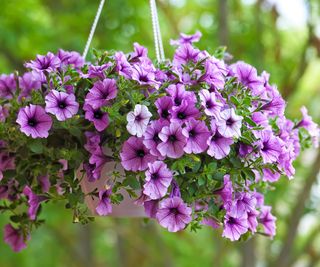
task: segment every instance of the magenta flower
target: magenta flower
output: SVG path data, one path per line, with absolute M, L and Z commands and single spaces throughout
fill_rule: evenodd
M 7 224 L 4 228 L 4 242 L 8 244 L 12 249 L 14 252 L 18 252 L 27 247 L 25 241 L 29 238 L 25 238 L 23 233 L 22 230 L 23 229 L 18 229 L 14 228 L 11 224 Z
M 144 105 L 137 104 L 134 109 L 134 111 L 129 112 L 127 115 L 127 119 L 128 123 L 126 127 L 129 133 L 138 137 L 142 137 L 146 130 L 150 119 L 152 115 L 151 112 L 149 112 L 148 108 Z
M 94 78 L 105 79 L 106 75 L 105 76 L 105 71 L 112 65 L 109 61 L 108 63 L 101 65 L 91 65 L 90 63 L 88 70 L 88 74 L 82 74 L 82 77 L 85 78 Z
M 170 112 L 173 106 L 173 101 L 171 97 L 167 96 L 163 96 L 163 97 L 158 98 L 155 103 L 156 108 L 157 106 L 157 111 L 161 119 L 169 121 L 171 117 L 171 116 Z
M 233 143 L 233 139 L 231 138 L 227 138 L 223 136 L 216 130 L 215 121 L 216 120 L 212 120 L 211 125 L 211 130 L 213 134 L 207 141 L 207 143 L 209 146 L 209 148 L 207 152 L 208 154 L 216 159 L 221 159 L 225 157 L 229 154 L 231 149 L 230 147 Z
M 259 212 L 255 210 L 251 210 L 251 211 L 247 213 L 248 219 L 247 218 L 248 222 L 248 229 L 253 233 L 257 231 L 258 224 L 258 220 L 257 220 L 259 213 Z
M 202 81 L 204 81 L 210 85 L 217 89 L 223 89 L 225 84 L 225 77 L 223 71 L 225 70 L 218 67 L 220 67 L 217 59 L 213 58 L 210 58 L 205 61 L 205 72 L 199 79 L 200 83 Z
M 157 88 L 159 87 L 159 83 L 155 80 L 155 70 L 153 66 L 154 65 L 151 65 L 149 60 L 145 59 L 144 59 L 138 64 L 134 64 L 132 68 L 132 79 L 136 81 L 140 84 L 142 85 L 146 85 L 153 86 Z
M 271 207 L 269 206 L 264 206 L 261 208 L 261 212 L 259 216 L 259 221 L 262 225 L 264 229 L 265 234 L 266 234 L 272 237 L 275 236 L 276 232 L 276 222 L 275 224 L 276 218 L 271 213 Z
M 109 124 L 109 118 L 107 113 L 106 112 L 102 112 L 100 108 L 96 109 L 92 108 L 92 106 L 90 105 L 85 104 L 83 108 L 85 112 L 85 118 L 93 123 L 97 131 L 101 132 L 107 128 Z
M 185 86 L 182 84 L 171 84 L 166 90 L 166 91 L 171 97 L 175 106 L 179 106 L 181 105 L 183 100 L 187 100 L 190 103 L 196 103 L 197 101 L 196 97 L 194 93 L 195 92 L 187 91 L 185 90 Z
M 157 220 L 161 226 L 168 229 L 169 232 L 175 232 L 185 229 L 186 225 L 190 223 L 192 219 L 191 215 L 192 209 L 186 205 L 180 197 L 173 197 L 162 200 L 159 204 L 159 208 L 156 216 Z
M 162 128 L 169 125 L 169 122 L 165 120 L 158 120 L 156 121 L 152 121 L 145 131 L 144 136 L 143 144 L 149 149 L 151 154 L 153 155 L 161 158 L 162 157 L 160 152 L 158 151 L 157 147 L 160 142 L 161 144 L 161 140 L 159 137 L 159 133 L 161 132 Z
M 0 105 L 0 122 L 5 122 L 6 119 L 9 115 L 9 106 L 7 105 Z
M 235 114 L 235 109 L 231 108 L 222 111 L 216 121 L 217 129 L 221 135 L 227 138 L 232 138 L 234 137 L 239 138 L 241 135 L 242 117 Z
M 251 194 L 247 192 L 238 192 L 237 194 L 236 192 L 236 197 L 235 202 L 233 206 L 237 211 L 237 213 L 244 213 L 249 212 L 255 210 L 256 204 L 257 204 L 257 200 L 256 199 L 252 193 Z
M 180 38 L 177 40 L 170 40 L 170 45 L 177 45 L 177 46 L 185 44 L 192 44 L 194 42 L 198 42 L 202 36 L 202 33 L 199 31 L 198 30 L 195 34 L 191 35 L 183 34 L 185 33 L 180 33 Z
M 244 62 L 240 61 L 230 66 L 239 82 L 243 84 L 245 86 L 250 88 L 254 94 L 255 95 L 260 95 L 264 89 L 264 83 L 262 79 L 257 74 L 257 70 L 252 66 Z
M 167 156 L 171 158 L 180 158 L 184 153 L 184 148 L 187 142 L 187 138 L 182 134 L 182 129 L 180 124 L 176 123 L 171 123 L 170 125 L 163 128 L 159 134 L 159 138 L 160 138 L 162 142 L 157 146 L 158 151 L 160 152 L 162 156 Z
M 31 95 L 32 90 L 36 90 L 40 89 L 41 85 L 41 81 L 35 77 L 35 75 L 31 72 L 27 72 L 21 77 L 19 77 L 19 86 L 21 90 L 21 92 L 19 96 L 19 98 L 24 97 L 30 97 Z
M 43 193 L 47 193 L 49 190 L 51 185 L 49 177 L 49 175 L 40 175 L 37 177 L 37 181 L 40 186 Z
M 130 79 L 132 74 L 132 68 L 129 62 L 128 62 L 126 57 L 123 52 L 116 52 L 114 56 L 116 64 L 116 68 L 115 68 L 118 73 L 128 79 Z
M 223 185 L 222 189 L 215 191 L 215 194 L 218 194 L 221 198 L 224 203 L 225 208 L 226 207 L 231 205 L 228 204 L 233 200 L 233 191 L 234 193 L 232 182 L 230 178 L 230 175 L 225 175 L 224 178 Z
M 168 168 L 166 164 L 160 161 L 156 161 L 153 163 L 149 163 L 148 166 L 148 170 L 146 171 L 146 175 L 143 193 L 151 198 L 152 200 L 159 199 L 165 196 L 170 185 L 172 180 L 173 175 L 172 173 Z
M 97 214 L 101 216 L 105 216 L 111 213 L 112 212 L 112 208 L 111 201 L 110 197 L 112 193 L 112 188 L 105 190 L 100 190 L 99 193 L 99 202 L 96 208 L 96 210 Z
M 46 105 L 45 111 L 52 114 L 56 116 L 57 120 L 61 121 L 65 121 L 65 120 L 70 118 L 74 116 L 73 115 L 77 114 L 79 108 L 79 104 L 76 102 L 74 94 L 68 94 L 64 92 L 60 92 L 55 90 L 53 90 L 45 97 L 45 101 Z
M 183 100 L 181 104 L 181 105 L 173 107 L 172 112 L 171 111 L 172 115 L 171 122 L 174 122 L 182 124 L 183 123 L 191 119 L 196 119 L 200 117 L 200 113 L 198 109 L 195 107 L 193 102 L 188 102 L 187 100 Z
M 237 214 L 235 211 L 230 211 L 232 212 L 228 212 L 225 216 L 224 225 L 224 229 L 222 235 L 222 236 L 227 238 L 233 241 L 239 240 L 239 239 L 243 233 L 244 235 L 248 230 L 248 218 L 246 213 Z
M 191 62 L 195 63 L 198 61 L 200 52 L 199 50 L 194 48 L 192 45 L 187 43 L 180 46 L 176 51 L 174 55 L 173 64 L 176 66 L 184 65 L 191 61 Z
M 303 119 L 298 123 L 297 127 L 302 127 L 306 129 L 310 135 L 312 139 L 313 144 L 315 148 L 318 148 L 319 144 L 320 131 L 319 126 L 315 123 L 313 122 L 312 117 L 308 115 L 308 111 L 306 107 L 303 106 L 300 110 L 303 116 Z
M 28 204 L 29 208 L 28 209 L 28 213 L 30 220 L 35 220 L 37 215 L 38 210 L 41 202 L 46 200 L 47 198 L 43 196 L 39 196 L 33 193 L 30 187 L 29 186 L 25 186 L 23 190 L 23 194 L 28 198 Z
M 266 130 L 260 132 L 260 141 L 258 141 L 256 145 L 258 146 L 259 150 L 259 152 L 262 158 L 264 163 L 270 163 L 277 162 L 281 153 L 282 153 L 282 146 L 279 138 L 275 136 L 274 135 L 272 131 Z
M 147 57 L 148 52 L 147 48 L 144 48 L 146 47 L 140 45 L 139 43 L 135 42 L 134 45 L 134 51 L 131 55 L 131 57 L 132 59 L 143 58 Z
M 112 79 L 105 79 L 102 81 L 97 81 L 86 96 L 85 101 L 85 103 L 90 105 L 95 109 L 97 109 L 108 104 L 109 104 L 110 100 L 114 99 L 117 95 L 117 91 L 116 80 Z
M 78 52 L 72 51 L 65 51 L 61 49 L 59 49 L 57 55 L 61 62 L 61 65 L 73 65 L 76 69 L 83 67 L 83 66 L 85 62 L 83 58 Z
M 94 132 L 87 132 L 89 131 L 85 132 L 86 140 L 86 145 L 85 143 L 84 147 L 90 154 L 94 154 L 97 151 L 101 149 L 100 144 L 101 140 L 100 135 Z
M 150 218 L 152 218 L 156 219 L 156 215 L 158 211 L 159 204 L 159 200 L 148 200 L 143 203 L 146 215 Z
M 156 157 L 150 154 L 149 150 L 147 149 L 143 143 L 143 139 L 131 136 L 128 140 L 124 142 L 120 155 L 121 159 L 121 163 L 124 169 L 130 171 L 142 171 L 147 169 L 148 165 L 148 163 L 153 163 L 156 159 Z
M 199 94 L 201 105 L 205 108 L 204 110 L 205 114 L 209 116 L 213 116 L 218 117 L 222 108 L 223 104 L 217 101 L 216 98 L 215 93 L 211 92 L 207 90 L 204 89 L 199 92 Z
M 16 91 L 17 85 L 16 83 L 14 74 L 11 74 L 7 75 L 3 74 L 1 75 L 0 76 L 0 98 L 7 99 L 11 99 Z
M 204 152 L 207 148 L 208 146 L 207 141 L 211 135 L 204 121 L 199 121 L 192 118 L 184 124 L 187 126 L 182 130 L 182 134 L 187 138 L 187 142 L 185 148 L 184 146 L 184 151 L 189 154 L 193 153 L 196 154 Z
M 44 55 L 38 55 L 34 61 L 31 61 L 25 64 L 25 68 L 26 67 L 39 72 L 50 72 L 54 71 L 58 68 L 60 67 L 61 63 L 60 59 L 52 53 L 48 51 L 47 55 L 43 56 Z
M 44 109 L 40 106 L 39 105 L 35 105 L 29 104 L 31 105 L 24 107 L 26 108 L 20 108 L 16 122 L 20 125 L 20 131 L 33 138 L 47 138 L 49 134 L 49 131 L 52 125 L 52 121 L 51 117 L 47 114 L 46 114 Z

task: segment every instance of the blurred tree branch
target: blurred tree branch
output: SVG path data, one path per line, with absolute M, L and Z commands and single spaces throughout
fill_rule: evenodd
M 219 0 L 218 3 L 218 31 L 219 45 L 228 46 L 229 42 L 229 36 L 228 17 L 228 1 L 226 0 Z

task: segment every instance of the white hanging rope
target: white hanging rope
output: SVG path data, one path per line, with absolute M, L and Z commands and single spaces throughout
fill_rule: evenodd
M 158 16 L 157 5 L 156 7 L 156 2 L 157 1 L 153 0 L 154 13 L 156 24 L 156 28 L 157 38 L 159 45 L 160 61 L 165 61 L 165 56 L 164 52 L 162 39 L 160 27 Z
M 82 56 L 85 59 L 87 55 L 90 45 L 92 41 L 93 36 L 98 22 L 105 2 L 105 0 L 101 0 L 95 17 L 94 21 L 92 25 L 88 39 Z
M 152 22 L 153 33 L 154 37 L 155 51 L 157 60 L 160 62 L 161 60 L 159 47 L 158 34 L 157 28 L 156 15 L 156 8 L 154 4 L 155 2 L 155 0 L 150 0 L 150 6 Z

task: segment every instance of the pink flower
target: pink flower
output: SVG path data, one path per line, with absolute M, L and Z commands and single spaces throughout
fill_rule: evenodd
M 26 242 L 25 244 L 26 239 L 29 239 L 29 237 L 25 238 L 23 233 L 22 230 L 23 229 L 17 229 L 13 227 L 12 226 L 11 224 L 7 224 L 4 228 L 4 242 L 11 246 L 14 252 L 18 252 L 25 248 L 26 248 Z
M 139 104 L 135 106 L 134 111 L 129 112 L 127 115 L 127 119 L 128 123 L 127 125 L 127 129 L 130 134 L 135 135 L 138 137 L 142 137 L 142 136 L 145 132 L 147 128 L 147 126 L 152 115 L 146 106 Z
M 97 208 L 96 206 L 96 211 L 98 215 L 103 216 L 105 216 L 111 213 L 112 211 L 112 207 L 110 197 L 112 193 L 112 189 L 109 189 L 105 190 L 100 190 L 99 193 L 99 202 Z
M 242 234 L 246 233 L 248 230 L 248 220 L 247 213 L 243 213 L 239 214 L 234 211 L 231 211 L 225 215 L 224 226 L 224 228 L 222 236 L 227 238 L 231 240 L 231 241 L 235 241 L 239 239 L 240 238 Z
M 205 108 L 204 110 L 205 114 L 209 116 L 215 116 L 216 118 L 218 117 L 221 110 L 221 108 L 223 105 L 223 104 L 217 101 L 216 98 L 215 93 L 211 92 L 207 90 L 204 89 L 199 92 L 199 94 L 201 105 Z

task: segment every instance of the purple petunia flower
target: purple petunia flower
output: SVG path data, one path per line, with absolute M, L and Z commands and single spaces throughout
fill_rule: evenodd
M 170 40 L 170 45 L 177 45 L 177 46 L 185 44 L 192 44 L 194 42 L 198 42 L 202 36 L 202 33 L 199 31 L 198 30 L 195 34 L 191 35 L 183 34 L 185 33 L 180 33 L 180 38 L 177 40 Z
M 261 171 L 263 171 L 263 175 L 262 180 L 265 181 L 272 182 L 270 183 L 278 181 L 281 175 L 281 174 L 275 171 L 273 171 L 267 168 L 265 168 Z
M 24 107 L 26 108 L 20 108 L 17 118 L 16 122 L 21 126 L 20 130 L 28 136 L 32 135 L 30 136 L 33 138 L 47 138 L 49 134 L 48 132 L 50 129 L 52 125 L 52 121 L 51 117 L 47 114 L 46 114 L 44 109 L 40 106 L 39 105 L 35 105 L 29 104 L 31 105 Z
M 43 193 L 47 193 L 49 190 L 51 185 L 49 177 L 49 175 L 40 175 L 37 177 L 37 181 L 40 186 Z
M 138 171 L 142 171 L 147 169 L 148 165 L 148 163 L 152 163 L 156 160 L 155 156 L 151 155 L 149 151 L 143 143 L 143 139 L 131 136 L 128 140 L 124 142 L 120 155 L 121 159 L 121 163 L 123 167 L 125 170 Z
M 101 132 L 107 128 L 109 124 L 109 118 L 107 113 L 102 111 L 101 110 L 100 108 L 96 109 L 92 108 L 92 106 L 90 105 L 85 104 L 83 108 L 83 109 L 85 112 L 85 118 L 93 123 L 97 131 Z
M 279 157 L 282 152 L 282 146 L 279 138 L 275 136 L 274 135 L 272 131 L 266 130 L 265 131 L 261 131 L 259 135 L 260 139 L 256 144 L 259 149 L 259 152 L 262 158 L 264 163 L 271 163 L 276 162 L 279 158 Z
M 165 196 L 170 185 L 172 180 L 173 175 L 172 173 L 168 168 L 166 164 L 160 161 L 156 161 L 153 163 L 149 163 L 148 166 L 148 170 L 146 171 L 146 175 L 143 193 L 151 198 L 152 200 L 159 199 Z
M 30 187 L 29 186 L 25 186 L 23 190 L 23 194 L 28 198 L 28 204 L 29 208 L 28 209 L 28 213 L 30 220 L 35 220 L 37 215 L 38 210 L 41 202 L 47 199 L 47 198 L 43 196 L 39 196 L 33 193 Z
M 73 65 L 75 69 L 76 68 L 78 69 L 82 67 L 84 67 L 83 66 L 85 62 L 83 58 L 78 52 L 72 51 L 64 51 L 63 49 L 59 49 L 57 55 L 61 62 L 61 65 Z
M 221 135 L 227 138 L 232 138 L 234 137 L 239 138 L 241 135 L 242 117 L 235 114 L 235 110 L 232 108 L 224 110 L 220 113 L 220 115 L 216 122 L 217 128 L 217 129 Z
M 170 125 L 163 128 L 159 134 L 159 137 L 162 141 L 157 147 L 162 156 L 167 156 L 171 158 L 180 158 L 184 153 L 184 148 L 186 144 L 187 140 L 187 139 L 182 133 L 182 129 L 180 124 L 178 123 L 171 123 Z
M 96 208 L 96 210 L 97 214 L 101 216 L 105 216 L 111 213 L 112 212 L 112 208 L 111 201 L 110 197 L 112 193 L 112 189 L 110 188 L 108 189 L 99 191 L 99 202 Z
M 0 122 L 4 122 L 9 115 L 9 105 L 0 105 Z
M 97 151 L 101 149 L 100 144 L 101 141 L 100 134 L 94 133 L 96 132 L 91 132 L 87 131 L 86 133 L 85 131 L 86 141 L 86 145 L 85 143 L 84 147 L 90 154 L 94 154 Z
M 256 199 L 252 193 L 246 192 L 238 192 L 237 194 L 236 192 L 235 204 L 234 202 L 233 206 L 237 211 L 237 213 L 244 213 L 249 212 L 255 210 L 256 204 Z
M 182 84 L 172 84 L 174 85 L 170 85 L 166 90 L 166 91 L 171 97 L 175 106 L 179 106 L 181 105 L 183 100 L 185 100 L 189 102 L 190 103 L 196 103 L 197 101 L 196 97 L 194 93 L 195 92 L 187 91 L 186 92 L 184 85 Z
M 134 111 L 129 112 L 127 115 L 127 119 L 128 123 L 126 127 L 129 133 L 138 137 L 142 137 L 146 130 L 150 119 L 152 115 L 151 112 L 149 112 L 148 108 L 144 105 L 137 104 L 134 109 Z
M 161 132 L 162 128 L 169 125 L 169 122 L 165 120 L 159 120 L 155 121 L 152 121 L 145 131 L 144 136 L 143 144 L 149 149 L 151 154 L 160 158 L 162 157 L 160 152 L 158 151 L 157 146 L 160 142 L 161 144 L 161 140 L 159 137 L 159 133 Z
M 223 104 L 217 101 L 216 98 L 215 93 L 211 92 L 207 90 L 204 89 L 199 92 L 199 94 L 201 105 L 205 108 L 204 110 L 205 114 L 209 116 L 213 116 L 218 117 L 222 108 Z
M 172 197 L 165 199 L 160 202 L 158 211 L 156 215 L 157 220 L 161 226 L 168 229 L 169 232 L 175 232 L 185 229 L 186 225 L 190 223 L 192 219 L 191 215 L 192 209 L 186 205 L 180 197 Z
M 230 178 L 230 175 L 224 175 L 223 186 L 222 188 L 216 191 L 215 190 L 215 194 L 219 195 L 224 203 L 224 207 L 227 207 L 229 204 L 233 199 L 233 191 L 234 193 L 232 182 Z
M 157 106 L 157 111 L 161 119 L 169 121 L 171 117 L 170 111 L 173 106 L 173 101 L 171 97 L 167 96 L 163 96 L 163 97 L 158 98 L 155 103 L 156 108 Z
M 271 207 L 269 206 L 264 206 L 261 208 L 261 212 L 259 216 L 259 221 L 263 226 L 265 234 L 266 234 L 272 237 L 275 236 L 276 232 L 276 223 L 275 225 L 276 218 L 271 213 Z
M 118 73 L 128 79 L 130 79 L 132 74 L 132 68 L 129 62 L 128 62 L 126 57 L 123 52 L 116 52 L 114 56 L 116 64 L 116 68 L 115 68 Z
M 248 225 L 248 229 L 253 233 L 257 231 L 258 224 L 258 220 L 257 220 L 259 213 L 257 210 L 251 210 L 251 211 L 247 213 L 248 219 L 247 218 Z
M 105 79 L 102 81 L 97 81 L 86 96 L 85 101 L 85 103 L 90 105 L 95 109 L 97 109 L 108 104 L 109 104 L 110 100 L 114 99 L 117 95 L 117 91 L 116 80 L 112 79 Z
M 183 123 L 193 118 L 193 119 L 197 119 L 200 117 L 200 113 L 198 109 L 193 105 L 195 104 L 191 102 L 191 103 L 186 100 L 183 100 L 180 106 L 177 106 L 173 107 L 172 112 L 171 111 L 172 115 L 171 122 L 174 122 L 182 124 Z
M 19 84 L 21 91 L 19 97 L 21 100 L 21 97 L 30 97 L 31 95 L 32 90 L 36 90 L 40 89 L 41 85 L 41 81 L 37 79 L 33 72 L 27 72 L 21 77 L 19 77 Z
M 94 78 L 105 79 L 106 75 L 105 74 L 105 70 L 106 70 L 113 65 L 109 62 L 105 64 L 104 64 L 100 66 L 100 65 L 95 66 L 90 64 L 88 70 L 88 74 L 82 74 L 82 77 L 85 78 Z
M 198 121 L 192 118 L 184 124 L 187 126 L 182 130 L 182 134 L 187 138 L 187 142 L 185 148 L 184 146 L 184 151 L 189 154 L 193 153 L 196 154 L 204 152 L 207 148 L 208 146 L 207 141 L 211 135 L 204 121 Z
M 4 242 L 8 244 L 12 249 L 14 252 L 18 252 L 27 247 L 25 242 L 27 238 L 28 240 L 29 238 L 29 236 L 26 238 L 24 236 L 22 229 L 18 229 L 14 228 L 11 224 L 7 224 L 4 228 Z
M 25 67 L 40 72 L 49 72 L 47 73 L 54 71 L 58 68 L 60 67 L 61 63 L 60 59 L 52 53 L 48 51 L 47 55 L 43 56 L 44 55 L 38 55 L 34 61 L 31 61 L 25 64 Z
M 219 67 L 219 63 L 220 64 L 217 59 L 211 57 L 205 61 L 205 72 L 199 79 L 200 83 L 202 81 L 204 81 L 215 88 L 216 89 L 223 89 L 225 84 L 225 77 L 223 71 L 225 70 L 221 70 Z
M 132 45 L 134 45 L 134 51 L 131 55 L 132 60 L 134 60 L 138 58 L 143 58 L 147 57 L 148 51 L 148 49 L 143 46 L 142 46 L 138 43 L 136 42 Z
M 0 180 L 2 180 L 3 176 L 3 172 L 9 170 L 14 170 L 16 168 L 15 163 L 15 158 L 11 156 L 10 155 L 8 152 L 0 152 Z
M 227 138 L 223 136 L 217 131 L 215 123 L 215 119 L 211 121 L 211 127 L 212 135 L 207 141 L 208 146 L 209 144 L 209 148 L 207 152 L 208 154 L 216 159 L 221 159 L 225 157 L 229 154 L 231 149 L 230 147 L 233 143 L 233 139 L 231 138 Z
M 192 45 L 187 43 L 180 46 L 176 51 L 174 55 L 173 64 L 175 66 L 179 66 L 184 65 L 191 61 L 191 62 L 196 63 L 198 60 L 200 51 L 199 50 L 194 48 Z
M 246 233 L 248 230 L 248 220 L 247 213 L 242 213 L 238 214 L 237 212 L 233 211 L 229 212 L 225 215 L 224 225 L 224 229 L 222 235 L 222 236 L 227 238 L 233 241 L 239 240 L 242 234 Z
M 254 95 L 259 95 L 263 92 L 264 88 L 264 83 L 262 79 L 257 75 L 257 70 L 252 66 L 244 62 L 240 61 L 230 66 L 230 67 L 234 73 L 235 76 L 238 80 L 241 83 L 245 86 L 250 88 L 252 91 Z
M 14 74 L 11 74 L 7 75 L 3 74 L 1 75 L 0 76 L 0 98 L 7 99 L 11 99 L 13 96 L 16 90 L 17 86 Z
M 153 65 L 151 64 L 150 64 L 149 60 L 144 59 L 138 64 L 134 64 L 132 68 L 132 79 L 138 82 L 139 84 L 144 85 L 148 85 L 157 88 L 159 87 L 159 83 L 155 80 L 155 70 Z
M 308 115 L 308 111 L 306 107 L 303 106 L 300 110 L 303 116 L 303 118 L 297 125 L 297 127 L 302 127 L 306 129 L 310 135 L 312 139 L 313 144 L 315 148 L 318 148 L 319 146 L 320 130 L 318 125 L 314 122 L 313 123 L 312 117 Z
M 46 108 L 45 106 L 45 111 L 52 114 L 56 116 L 57 120 L 61 121 L 65 121 L 65 120 L 70 118 L 74 116 L 73 115 L 77 114 L 79 108 L 79 104 L 76 102 L 74 94 L 68 94 L 64 92 L 60 92 L 56 90 L 52 90 L 45 98 Z

